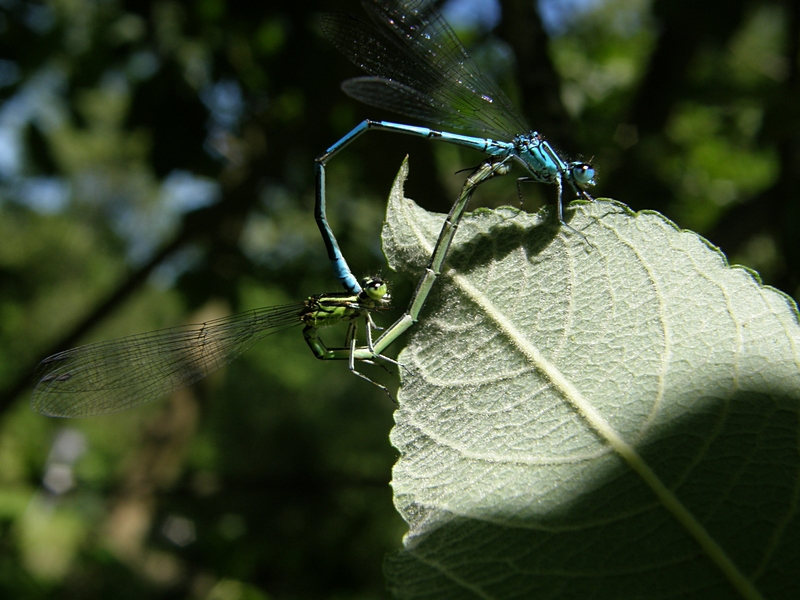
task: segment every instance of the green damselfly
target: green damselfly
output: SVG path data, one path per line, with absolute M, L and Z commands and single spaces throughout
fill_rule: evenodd
M 315 356 L 322 360 L 347 360 L 351 372 L 388 392 L 386 388 L 357 370 L 356 361 L 371 363 L 377 360 L 398 364 L 381 353 L 416 322 L 433 285 L 441 270 L 462 216 L 476 187 L 489 178 L 507 173 L 508 167 L 504 161 L 487 161 L 474 170 L 467 179 L 456 202 L 445 220 L 433 253 L 404 314 L 373 343 L 372 334 L 377 328 L 372 319 L 371 313 L 389 309 L 391 300 L 386 281 L 378 277 L 366 278 L 359 293 L 342 292 L 310 296 L 304 303 L 262 308 L 196 325 L 187 325 L 129 336 L 82 346 L 52 355 L 40 362 L 32 400 L 33 409 L 42 414 L 61 417 L 84 417 L 115 412 L 147 403 L 193 383 L 228 364 L 258 341 L 286 328 L 302 325 L 304 338 Z M 327 348 L 319 336 L 320 330 L 342 322 L 349 323 L 345 347 Z M 366 346 L 357 346 L 358 321 L 365 322 Z

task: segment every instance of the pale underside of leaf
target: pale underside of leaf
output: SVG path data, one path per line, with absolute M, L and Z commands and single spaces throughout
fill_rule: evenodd
M 406 366 L 392 441 L 401 453 L 393 481 L 396 505 L 411 527 L 405 543 L 419 565 L 430 561 L 444 580 L 473 585 L 478 569 L 464 574 L 422 551 L 455 526 L 458 536 L 474 524 L 528 533 L 528 543 L 542 544 L 543 558 L 531 561 L 585 576 L 581 560 L 560 564 L 546 549 L 573 537 L 610 543 L 599 531 L 639 537 L 643 523 L 661 533 L 651 541 L 673 551 L 649 556 L 634 544 L 607 562 L 637 574 L 702 558 L 725 591 L 759 599 L 784 551 L 796 526 L 799 494 L 797 404 L 800 394 L 800 332 L 795 304 L 783 294 L 760 284 L 750 271 L 728 266 L 723 255 L 694 233 L 680 230 L 658 213 L 633 213 L 617 202 L 574 203 L 568 212 L 570 225 L 588 237 L 593 248 L 572 231 L 558 228 L 545 210 L 534 216 L 508 207 L 464 217 L 443 273 L 399 360 Z M 403 173 L 395 184 L 384 231 L 384 246 L 392 268 L 421 275 L 443 221 L 402 197 Z M 735 507 L 755 507 L 742 524 Z M 766 521 L 757 514 L 765 506 L 778 507 Z M 775 464 L 763 469 L 758 461 L 777 456 Z M 664 585 L 680 584 L 672 572 Z

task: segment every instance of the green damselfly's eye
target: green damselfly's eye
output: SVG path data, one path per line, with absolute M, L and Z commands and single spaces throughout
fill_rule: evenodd
M 363 288 L 369 298 L 373 300 L 381 300 L 388 296 L 388 286 L 386 282 L 379 277 L 375 277 L 367 278 L 363 283 Z

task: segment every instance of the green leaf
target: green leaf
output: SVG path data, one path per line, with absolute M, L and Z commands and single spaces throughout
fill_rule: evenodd
M 391 441 L 401 454 L 392 474 L 396 507 L 409 525 L 404 550 L 386 562 L 389 585 L 399 598 L 797 598 L 800 591 L 799 451 L 800 337 L 797 308 L 788 296 L 761 284 L 754 272 L 727 264 L 724 254 L 694 233 L 681 230 L 656 212 L 633 213 L 618 201 L 573 202 L 567 210 L 568 223 L 587 237 L 593 248 L 574 232 L 557 227 L 547 210 L 533 216 L 512 208 L 479 210 L 463 219 L 443 272 L 399 360 L 405 366 Z M 392 268 L 421 275 L 444 218 L 427 212 L 402 197 L 402 170 L 388 208 L 383 243 Z

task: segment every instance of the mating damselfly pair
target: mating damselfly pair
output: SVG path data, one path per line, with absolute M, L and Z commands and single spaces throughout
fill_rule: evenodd
M 584 188 L 594 184 L 595 171 L 589 162 L 565 162 L 538 132 L 531 131 L 500 88 L 481 72 L 446 21 L 429 0 L 363 1 L 370 23 L 339 14 L 326 15 L 322 22 L 322 33 L 370 76 L 347 80 L 342 87 L 347 94 L 368 104 L 451 129 L 493 136 L 479 137 L 384 121 L 365 120 L 316 159 L 316 193 L 315 216 L 336 275 L 346 292 L 317 295 L 298 305 L 263 308 L 205 323 L 156 331 L 83 346 L 54 355 L 41 362 L 32 407 L 46 415 L 71 417 L 104 414 L 140 405 L 194 382 L 229 363 L 257 341 L 285 327 L 302 325 L 305 340 L 317 358 L 347 360 L 351 371 L 385 389 L 355 369 L 356 362 L 392 361 L 381 353 L 419 318 L 419 314 L 443 265 L 460 220 L 476 187 L 490 178 L 509 173 L 512 163 L 520 164 L 527 174 L 519 180 L 551 183 L 557 186 L 557 217 L 563 226 L 562 193 L 565 182 L 577 195 L 590 199 Z M 373 341 L 374 323 L 370 313 L 388 308 L 390 299 L 385 281 L 371 277 L 362 285 L 353 275 L 327 222 L 325 168 L 330 159 L 363 133 L 370 130 L 389 131 L 435 139 L 479 150 L 489 156 L 466 180 L 444 224 L 427 267 L 403 316 Z M 349 323 L 345 346 L 328 349 L 318 335 L 320 329 L 341 322 Z M 366 346 L 358 346 L 357 322 L 365 323 Z

